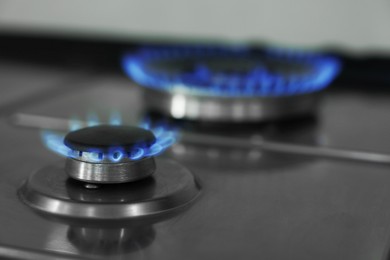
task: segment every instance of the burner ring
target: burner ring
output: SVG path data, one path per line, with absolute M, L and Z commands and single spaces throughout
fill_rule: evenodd
M 103 185 L 98 189 L 88 190 L 80 183 L 67 177 L 64 171 L 62 164 L 56 164 L 47 166 L 33 173 L 23 184 L 18 192 L 20 199 L 29 206 L 43 213 L 52 214 L 59 217 L 63 217 L 93 220 L 117 220 L 147 216 L 167 213 L 186 208 L 200 196 L 201 188 L 197 180 L 188 169 L 173 161 L 164 159 L 156 159 L 157 169 L 154 178 L 148 178 L 137 182 L 133 182 L 111 185 Z

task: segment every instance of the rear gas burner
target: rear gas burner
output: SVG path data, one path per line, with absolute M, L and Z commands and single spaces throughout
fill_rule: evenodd
M 19 192 L 20 198 L 28 205 L 37 210 L 63 217 L 82 218 L 102 220 L 119 219 L 159 214 L 182 208 L 190 203 L 199 195 L 200 187 L 192 174 L 184 167 L 170 160 L 153 158 L 164 143 L 150 131 L 139 127 L 102 125 L 77 130 L 66 135 L 64 142 L 69 149 L 65 167 L 61 164 L 50 165 L 32 174 L 23 185 Z
M 141 49 L 134 53 L 126 55 L 123 60 L 123 66 L 126 73 L 137 83 L 145 88 L 145 104 L 147 109 L 167 115 L 177 119 L 184 119 L 214 122 L 259 122 L 306 115 L 315 113 L 318 101 L 318 92 L 327 87 L 339 71 L 339 63 L 334 58 L 300 52 L 272 50 L 260 51 L 243 48 L 179 47 L 157 47 Z

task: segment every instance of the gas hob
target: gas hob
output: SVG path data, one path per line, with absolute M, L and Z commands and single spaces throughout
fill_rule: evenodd
M 284 122 L 269 122 L 264 124 L 240 123 L 238 127 L 225 122 L 221 125 L 208 122 L 197 124 L 190 120 L 179 119 L 180 139 L 156 158 L 158 174 L 160 162 L 175 161 L 170 167 L 178 167 L 200 182 L 192 185 L 196 199 L 183 210 L 160 215 L 152 214 L 144 218 L 91 221 L 85 218 L 75 218 L 70 215 L 51 214 L 20 199 L 20 189 L 31 174 L 49 165 L 62 169 L 66 159 L 50 151 L 42 140 L 42 130 L 69 131 L 69 125 L 76 116 L 82 122 L 109 123 L 113 114 L 120 114 L 124 125 L 136 125 L 146 117 L 164 119 L 167 115 L 148 115 L 148 99 L 143 98 L 143 89 L 122 75 L 90 70 L 50 67 L 19 62 L 0 62 L 0 69 L 0 104 L 2 117 L 0 123 L 1 142 L 0 173 L 0 254 L 2 258 L 19 259 L 134 259 L 296 259 L 387 259 L 390 241 L 390 188 L 390 165 L 384 160 L 376 160 L 376 155 L 390 154 L 390 140 L 386 137 L 390 129 L 388 117 L 390 94 L 362 91 L 352 87 L 339 90 L 335 85 L 322 92 L 315 116 Z M 110 203 L 102 190 L 91 188 L 87 192 L 74 180 L 70 181 L 71 192 L 66 193 L 72 200 L 76 198 L 86 205 L 90 203 Z M 133 187 L 136 182 L 130 182 L 112 191 L 110 199 L 136 200 L 137 193 L 131 198 L 122 195 L 120 190 Z M 350 152 L 369 151 L 362 156 L 338 156 L 341 148 Z M 335 147 L 327 156 L 317 148 Z M 58 212 L 69 204 L 56 203 Z M 141 195 L 150 199 L 149 189 Z M 155 187 L 164 191 L 156 180 Z M 97 216 L 86 211 L 84 215 Z M 56 202 L 67 200 L 62 197 Z M 173 187 L 177 182 L 169 182 Z

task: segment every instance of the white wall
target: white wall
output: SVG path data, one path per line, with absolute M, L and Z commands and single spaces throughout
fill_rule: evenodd
M 240 41 L 264 40 L 280 44 L 307 46 L 340 45 L 358 50 L 390 50 L 390 0 L 291 0 L 287 1 L 275 0 L 190 0 L 104 0 L 67 0 L 63 1 L 51 0 L 0 0 L 0 27 L 12 28 L 16 26 L 23 28 L 35 28 L 58 31 L 64 30 L 68 31 L 103 35 L 107 34 L 114 37 L 128 37 L 133 35 L 196 38 L 213 38 Z

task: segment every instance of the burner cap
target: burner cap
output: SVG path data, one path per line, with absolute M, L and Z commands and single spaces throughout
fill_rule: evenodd
M 124 150 L 128 151 L 139 146 L 149 146 L 155 143 L 156 139 L 152 132 L 148 130 L 136 127 L 126 126 L 100 125 L 98 126 L 90 127 L 71 132 L 65 137 L 64 143 L 73 150 L 91 152 L 89 151 L 109 152 L 114 147 L 119 147 Z

